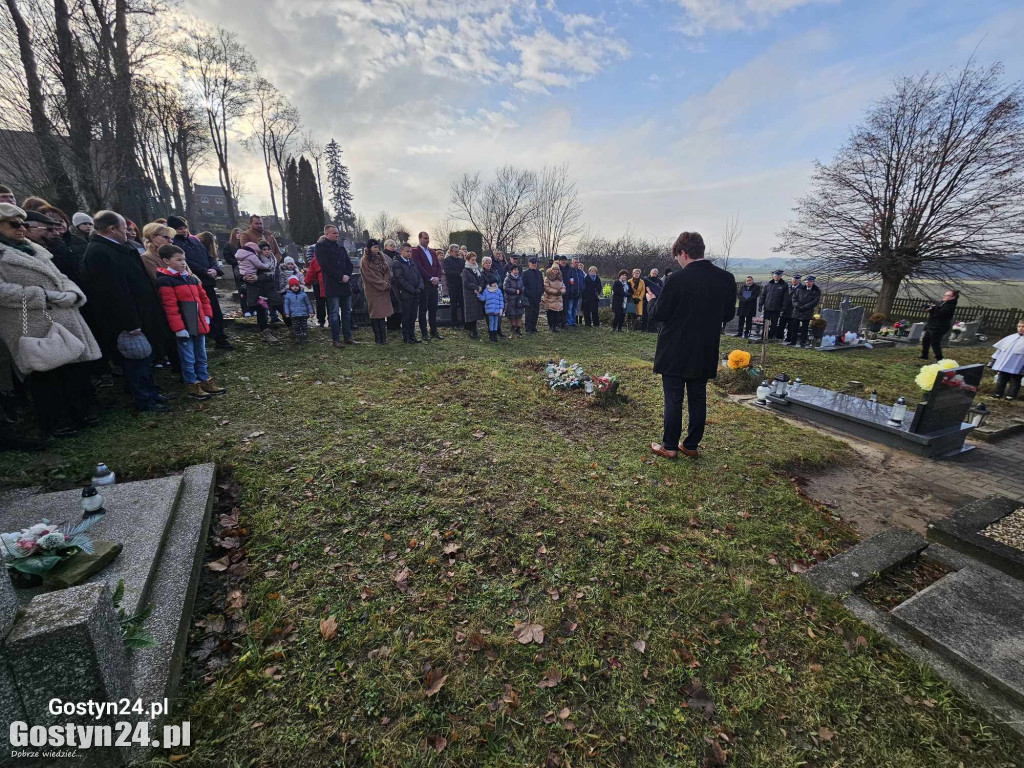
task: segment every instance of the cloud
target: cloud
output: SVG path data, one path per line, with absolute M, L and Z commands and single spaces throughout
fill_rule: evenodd
M 407 146 L 406 151 L 408 155 L 427 155 L 450 154 L 455 150 L 451 148 L 442 148 L 432 144 L 426 144 L 417 146 Z
M 787 12 L 806 5 L 833 2 L 838 0 L 672 0 L 684 10 L 684 20 L 680 28 L 687 35 L 698 37 L 709 31 L 737 31 L 762 26 L 774 18 Z

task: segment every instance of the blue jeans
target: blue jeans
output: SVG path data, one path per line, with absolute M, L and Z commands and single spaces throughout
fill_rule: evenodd
M 566 297 L 565 302 L 567 315 L 566 324 L 568 326 L 575 326 L 577 323 L 577 319 L 580 313 L 580 309 L 582 301 L 582 297 Z
M 183 338 L 176 338 L 178 352 L 181 363 L 182 375 L 186 384 L 192 384 L 209 379 L 207 364 L 207 355 L 205 343 L 205 336 L 200 335 L 195 337 Z
M 152 376 L 152 356 L 139 360 L 123 358 L 122 365 L 124 376 L 137 408 L 145 408 L 155 402 L 158 391 Z
M 351 325 L 351 315 L 352 299 L 350 294 L 349 296 L 327 296 L 327 312 L 333 341 L 340 341 L 343 333 L 345 340 L 350 340 L 352 336 Z
M 500 327 L 500 323 L 501 315 L 492 315 L 487 315 L 488 321 L 488 327 L 489 331 L 497 331 Z

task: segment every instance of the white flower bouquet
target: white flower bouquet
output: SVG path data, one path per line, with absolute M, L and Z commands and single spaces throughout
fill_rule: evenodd
M 94 516 L 75 525 L 68 523 L 57 525 L 46 520 L 18 532 L 0 533 L 0 548 L 9 571 L 13 571 L 34 576 L 41 576 L 49 572 L 62 561 L 81 551 L 92 554 L 93 550 L 92 542 L 85 532 L 102 517 Z

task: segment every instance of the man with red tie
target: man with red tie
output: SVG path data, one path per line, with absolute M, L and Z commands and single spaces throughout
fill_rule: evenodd
M 420 294 L 419 309 L 419 324 L 423 341 L 442 338 L 437 329 L 436 321 L 439 287 L 443 274 L 443 267 L 441 261 L 429 247 L 429 234 L 423 230 L 418 236 L 419 245 L 413 249 L 413 260 L 423 277 L 424 287 Z

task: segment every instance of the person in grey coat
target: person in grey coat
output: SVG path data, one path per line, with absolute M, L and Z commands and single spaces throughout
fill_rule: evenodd
M 518 265 L 510 264 L 507 269 L 503 285 L 503 290 L 505 298 L 505 314 L 509 319 L 512 334 L 522 336 L 522 331 L 521 325 L 527 302 L 524 293 L 524 286 Z
M 464 297 L 465 325 L 471 339 L 478 339 L 477 322 L 484 318 L 483 306 L 476 296 L 487 286 L 484 280 L 483 271 L 477 263 L 477 253 L 469 251 L 466 258 L 466 266 L 462 274 L 463 291 Z
M 396 290 L 402 310 L 402 326 L 403 342 L 409 344 L 416 344 L 421 343 L 415 336 L 415 325 L 421 293 L 424 287 L 423 277 L 418 267 L 411 259 L 412 247 L 408 244 L 402 244 L 399 257 L 392 264 L 392 284 Z

